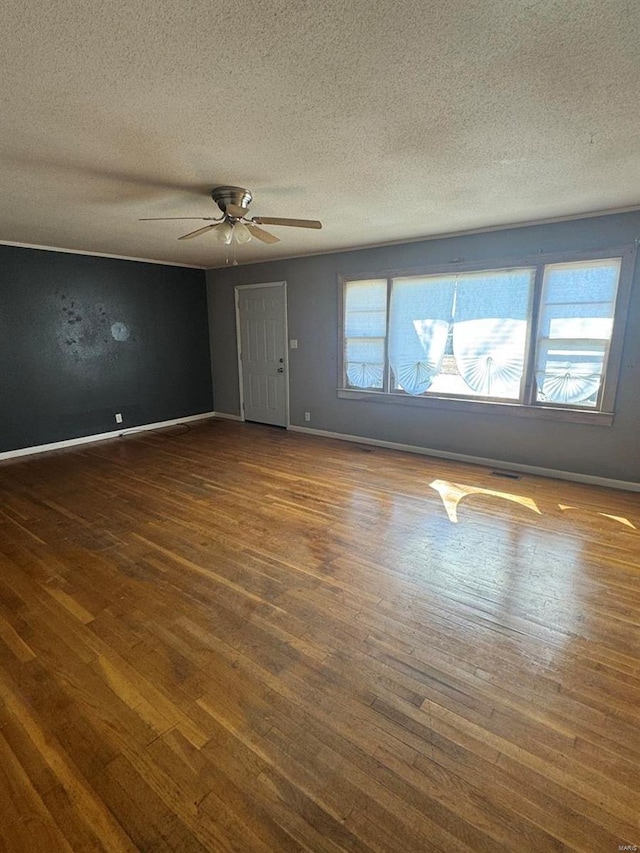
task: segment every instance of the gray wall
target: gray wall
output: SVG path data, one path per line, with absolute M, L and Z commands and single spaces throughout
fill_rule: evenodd
M 239 400 L 234 303 L 234 285 L 287 280 L 289 337 L 298 339 L 299 348 L 289 352 L 291 424 L 523 464 L 630 481 L 640 482 L 640 457 L 638 433 L 640 422 L 640 389 L 638 379 L 640 350 L 640 275 L 636 269 L 629 312 L 613 426 L 575 424 L 491 414 L 474 414 L 337 398 L 339 331 L 338 325 L 339 275 L 371 274 L 380 271 L 445 264 L 455 261 L 515 260 L 534 253 L 597 250 L 633 243 L 640 234 L 640 212 L 412 243 L 214 270 L 207 272 L 213 376 L 216 411 L 239 415 Z M 305 425 L 303 411 L 311 411 L 311 422 Z
M 205 276 L 201 270 L 0 245 L 0 452 L 179 418 L 212 410 L 212 398 Z M 122 426 L 115 424 L 115 412 L 123 414 Z

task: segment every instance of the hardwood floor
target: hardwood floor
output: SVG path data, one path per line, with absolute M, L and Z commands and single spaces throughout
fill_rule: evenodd
M 638 495 L 525 476 L 513 482 L 484 469 L 260 427 L 215 421 L 0 465 L 0 849 L 12 851 L 376 851 L 618 851 L 621 845 L 640 845 L 640 559 Z

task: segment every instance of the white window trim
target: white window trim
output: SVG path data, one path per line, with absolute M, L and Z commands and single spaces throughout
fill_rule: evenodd
M 636 255 L 636 245 L 626 245 L 591 251 L 541 253 L 531 256 L 495 259 L 473 263 L 454 261 L 447 265 L 427 266 L 420 268 L 367 271 L 357 275 L 339 275 L 338 360 L 338 383 L 337 396 L 342 399 L 473 413 L 610 426 L 614 422 L 615 405 Z M 450 274 L 514 268 L 536 266 L 532 297 L 532 309 L 526 358 L 524 403 L 441 395 L 413 396 L 388 390 L 380 391 L 357 389 L 345 387 L 345 341 L 344 330 L 346 285 L 351 281 L 386 278 L 388 282 L 387 291 L 387 312 L 391 293 L 391 279 L 402 276 Z M 615 306 L 612 336 L 598 409 L 560 406 L 556 404 L 534 402 L 535 385 L 534 380 L 535 345 L 542 287 L 544 267 L 550 264 L 585 262 L 616 257 L 622 259 Z

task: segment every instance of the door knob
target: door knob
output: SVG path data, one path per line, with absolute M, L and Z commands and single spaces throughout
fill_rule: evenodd
M 278 373 L 282 373 L 284 372 L 284 368 L 283 367 L 280 367 L 276 369 Z

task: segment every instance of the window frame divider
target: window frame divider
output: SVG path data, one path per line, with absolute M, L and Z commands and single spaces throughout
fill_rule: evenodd
M 391 393 L 391 371 L 389 355 L 390 312 L 392 285 L 392 280 L 391 276 L 386 276 L 386 306 L 385 329 L 385 339 L 384 356 L 385 362 L 383 378 L 383 391 L 388 394 Z
M 545 263 L 538 263 L 535 268 L 535 273 L 531 297 L 529 329 L 526 347 L 526 356 L 524 374 L 524 382 L 523 405 L 532 406 L 535 398 L 537 384 L 535 378 L 535 366 L 538 352 L 538 339 L 539 317 L 542 294 L 545 267 Z

